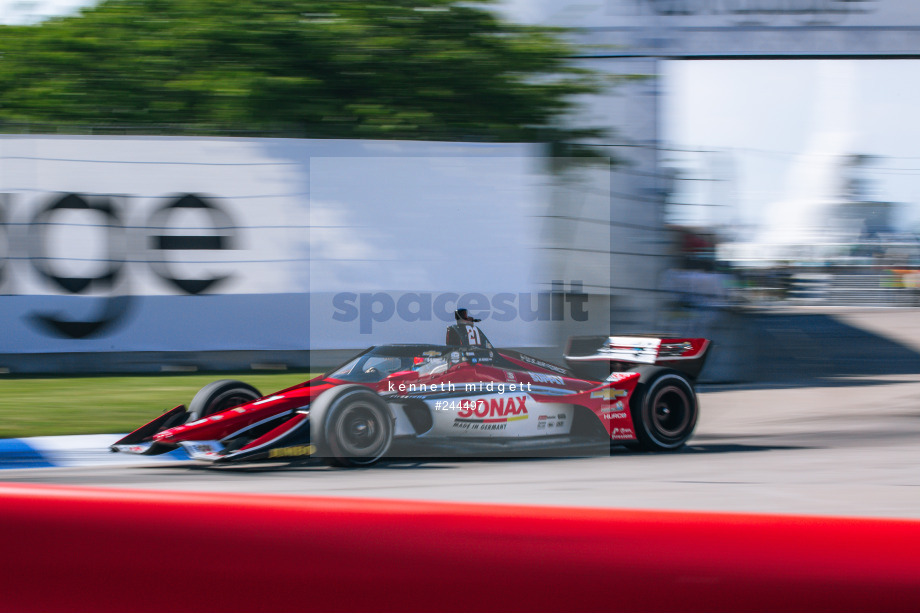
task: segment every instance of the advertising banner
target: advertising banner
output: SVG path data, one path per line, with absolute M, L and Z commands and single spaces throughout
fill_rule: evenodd
M 15 353 L 343 349 L 390 342 L 440 342 L 456 308 L 465 306 L 496 328 L 496 342 L 510 347 L 547 344 L 549 324 L 564 318 L 577 322 L 586 318 L 584 279 L 547 258 L 551 180 L 534 147 L 525 145 L 155 137 L 22 136 L 0 138 L 0 355 Z
M 0 341 L 1 353 L 256 349 L 294 349 L 307 344 L 307 279 L 308 157 L 304 145 L 284 140 L 241 140 L 154 138 L 9 136 L 0 138 L 0 313 L 5 326 Z

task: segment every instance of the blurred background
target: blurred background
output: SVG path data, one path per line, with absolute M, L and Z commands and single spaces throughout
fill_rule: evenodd
M 565 338 L 573 334 L 664 332 L 713 338 L 717 344 L 702 380 L 713 383 L 916 371 L 920 362 L 911 333 L 920 291 L 920 123 L 913 117 L 919 102 L 920 17 L 911 0 L 734 1 L 626 0 L 459 2 L 440 0 L 373 2 L 173 0 L 110 0 L 102 3 L 0 2 L 0 224 L 0 367 L 10 373 L 49 373 L 326 367 L 371 344 L 440 341 L 456 307 L 469 307 L 494 343 L 559 361 Z

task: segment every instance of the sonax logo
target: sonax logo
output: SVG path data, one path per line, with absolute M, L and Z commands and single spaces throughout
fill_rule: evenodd
M 457 415 L 459 419 L 469 419 L 469 421 L 489 423 L 489 422 L 500 423 L 518 420 L 527 419 L 528 413 L 526 406 L 527 396 L 509 398 L 493 399 L 462 399 L 459 405 L 461 409 Z

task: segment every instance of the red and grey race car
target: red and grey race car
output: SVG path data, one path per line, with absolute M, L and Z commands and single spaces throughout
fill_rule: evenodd
M 339 367 L 302 384 L 265 396 L 248 384 L 233 380 L 218 380 L 202 388 L 187 407 L 179 405 L 110 446 L 113 452 L 153 455 L 183 447 L 191 458 L 219 463 L 277 460 L 322 459 L 337 466 L 367 466 L 385 457 L 542 455 L 583 450 L 603 450 L 622 445 L 649 450 L 675 450 L 688 440 L 697 421 L 698 403 L 693 385 L 710 347 L 709 339 L 631 336 L 572 338 L 566 346 L 567 368 L 512 350 L 484 347 L 417 344 L 372 346 Z

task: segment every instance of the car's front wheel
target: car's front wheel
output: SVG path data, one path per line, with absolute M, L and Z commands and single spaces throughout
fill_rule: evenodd
M 187 424 L 216 413 L 259 399 L 263 395 L 254 387 L 238 380 L 218 380 L 203 387 L 195 396 L 189 405 Z
M 315 444 L 320 452 L 314 456 L 324 457 L 328 463 L 339 466 L 367 466 L 376 462 L 387 453 L 393 441 L 395 426 L 392 414 L 386 403 L 379 395 L 363 386 L 348 385 L 324 392 L 310 408 L 311 442 Z

